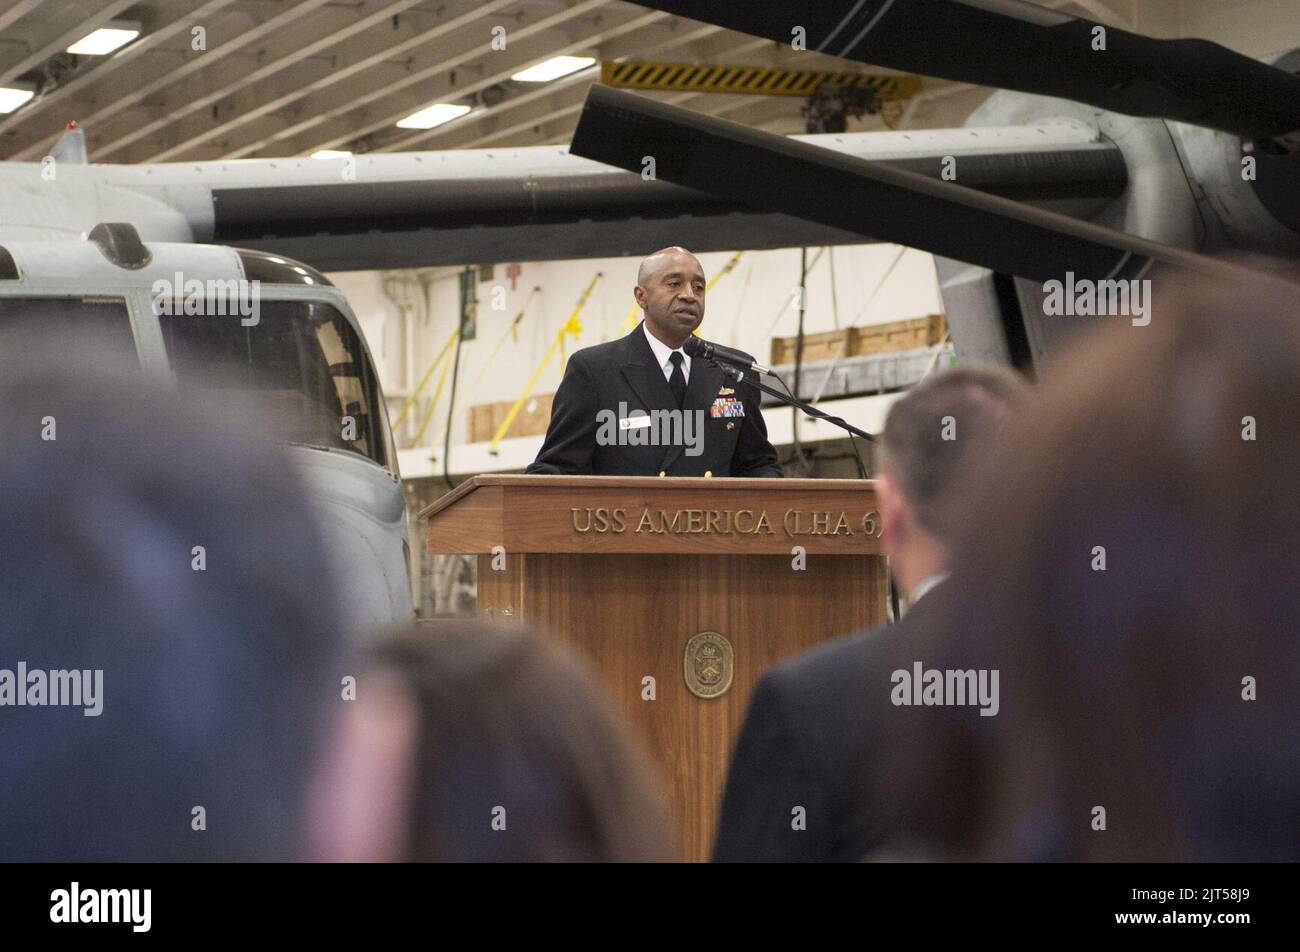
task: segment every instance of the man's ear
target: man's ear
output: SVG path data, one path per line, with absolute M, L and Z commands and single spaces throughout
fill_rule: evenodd
M 876 475 L 876 490 L 877 506 L 881 513 L 882 531 L 882 543 L 889 547 L 894 547 L 909 534 L 912 515 L 910 507 L 902 493 L 894 476 L 886 471 Z
M 644 289 L 639 284 L 634 287 L 634 297 L 638 305 L 644 310 L 646 307 L 646 297 Z

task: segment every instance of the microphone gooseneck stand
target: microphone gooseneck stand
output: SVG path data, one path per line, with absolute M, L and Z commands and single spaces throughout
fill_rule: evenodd
M 819 409 L 798 399 L 792 394 L 782 392 L 765 384 L 755 376 L 747 378 L 745 372 L 733 366 L 715 360 L 711 362 L 721 369 L 725 376 L 736 382 L 748 379 L 749 383 L 764 393 L 775 397 L 784 403 L 796 407 L 810 417 L 826 420 L 853 435 L 858 436 L 875 443 L 875 436 L 847 422 L 840 417 L 830 415 Z
M 874 443 L 875 437 L 839 417 L 832 416 L 800 400 L 791 393 L 783 393 L 757 379 L 757 373 L 748 381 L 762 392 L 778 398 L 784 403 L 795 407 L 809 416 L 827 421 L 843 429 L 849 433 L 861 478 L 866 478 L 866 469 L 852 437 L 856 435 Z M 895 621 L 900 617 L 898 590 L 893 575 L 888 573 L 888 603 Z M 745 379 L 746 373 L 738 368 L 710 358 L 704 358 L 719 367 L 726 378 L 738 383 Z

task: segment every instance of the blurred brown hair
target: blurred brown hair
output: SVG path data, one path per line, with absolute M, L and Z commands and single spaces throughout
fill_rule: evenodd
M 627 732 L 590 670 L 566 651 L 523 628 L 467 624 L 410 631 L 378 646 L 368 657 L 375 670 L 396 675 L 407 685 L 419 708 L 409 802 L 406 860 L 422 861 L 656 861 L 670 858 L 670 831 L 662 782 L 644 750 Z M 505 830 L 492 829 L 493 810 L 504 807 Z
M 938 372 L 920 381 L 890 407 L 881 439 L 883 469 L 893 474 L 918 520 L 926 530 L 945 542 L 950 542 L 961 521 L 961 511 L 952 501 L 970 448 L 990 439 L 1002 426 L 1011 407 L 1024 395 L 1024 384 L 1015 371 L 1005 367 L 969 365 Z M 954 431 L 950 436 L 944 423 L 951 418 Z
M 1300 857 L 1300 413 L 1300 290 L 1268 282 L 1246 286 L 1183 279 L 1158 291 L 1151 325 L 1112 327 L 1049 367 L 1035 405 L 1023 408 L 964 496 L 964 523 L 954 558 L 955 607 L 903 650 L 930 668 L 1000 670 L 1000 713 L 982 718 L 974 707 L 896 708 L 892 716 L 890 802 L 900 805 L 902 833 L 892 850 L 905 855 L 1002 860 L 1294 860 Z M 1257 700 L 1243 700 L 1247 677 L 1257 681 Z M 1105 810 L 1105 830 L 1096 829 L 1096 806 Z

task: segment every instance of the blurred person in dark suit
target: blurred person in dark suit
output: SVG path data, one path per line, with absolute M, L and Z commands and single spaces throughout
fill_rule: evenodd
M 1149 327 L 1114 326 L 1050 368 L 1033 412 L 1022 414 L 971 490 L 979 500 L 955 547 L 954 570 L 964 583 L 941 617 L 918 632 L 919 657 L 938 670 L 1000 670 L 1000 711 L 990 718 L 963 707 L 912 707 L 888 739 L 899 770 L 882 780 L 884 793 L 908 807 L 882 856 L 1025 861 L 1294 861 L 1300 858 L 1300 486 L 1300 319 L 1296 292 L 1196 280 L 1158 289 Z
M 881 441 L 884 457 L 876 488 L 882 523 L 882 544 L 891 572 L 912 607 L 898 623 L 853 634 L 806 651 L 770 669 L 756 687 L 730 768 L 713 857 L 715 861 L 855 861 L 878 841 L 887 824 L 883 804 L 865 800 L 868 770 L 890 768 L 877 762 L 882 702 L 887 708 L 894 651 L 909 642 L 914 627 L 948 597 L 948 542 L 966 513 L 955 502 L 966 458 L 989 444 L 1023 387 L 1014 372 L 998 368 L 970 368 L 940 373 L 919 383 L 891 407 Z M 796 809 L 802 808 L 804 829 L 794 822 Z
M 0 861 L 292 861 L 301 854 L 302 804 L 324 706 L 338 697 L 342 634 L 317 530 L 300 485 L 275 447 L 189 406 L 177 390 L 147 383 L 134 361 L 117 366 L 90 336 L 67 342 L 75 351 L 35 355 L 3 336 L 0 346 L 0 676 Z
M 640 744 L 630 737 L 591 672 L 564 650 L 522 628 L 462 622 L 419 628 L 374 647 L 359 662 L 357 700 L 343 711 L 316 782 L 310 836 L 312 859 L 331 861 L 494 862 L 645 862 L 671 859 L 671 840 L 663 782 Z

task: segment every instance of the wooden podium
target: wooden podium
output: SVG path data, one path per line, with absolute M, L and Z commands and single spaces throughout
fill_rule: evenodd
M 703 860 L 710 854 L 728 763 L 753 689 L 765 669 L 790 654 L 885 619 L 885 574 L 873 483 L 868 480 L 617 477 L 611 476 L 475 476 L 425 509 L 428 552 L 478 554 L 478 616 L 524 620 L 572 646 L 593 665 L 628 722 L 641 732 L 662 762 L 673 786 L 671 802 L 683 858 Z

